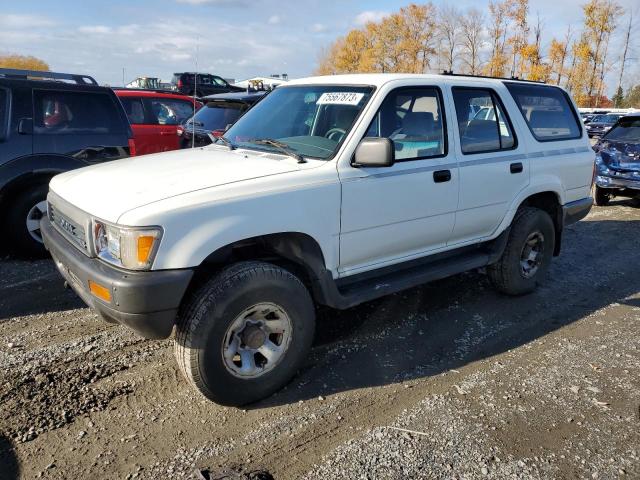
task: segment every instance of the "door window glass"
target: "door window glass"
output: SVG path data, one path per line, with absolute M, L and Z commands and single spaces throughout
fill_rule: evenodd
M 149 106 L 151 121 L 152 124 L 167 125 L 175 125 L 182 124 L 193 115 L 194 110 L 192 102 L 173 99 L 154 98 L 149 101 Z
M 393 91 L 387 96 L 369 127 L 366 137 L 387 137 L 393 141 L 396 161 L 405 161 L 446 155 L 446 150 L 442 104 L 438 91 L 434 88 L 412 88 Z
M 143 106 L 142 102 L 140 98 L 128 97 L 121 97 L 120 100 L 123 106 L 129 120 L 130 124 L 145 124 L 145 115 Z
M 496 151 L 514 148 L 515 144 L 515 139 L 511 125 L 497 96 L 491 90 L 454 88 L 453 94 L 457 117 L 462 152 L 466 154 Z
M 8 98 L 7 91 L 3 89 L 0 89 L 0 139 L 4 139 L 6 135 L 8 114 Z
M 125 131 L 123 122 L 112 99 L 108 94 L 83 92 L 52 91 L 36 90 L 34 94 L 34 133 L 39 134 L 121 134 Z

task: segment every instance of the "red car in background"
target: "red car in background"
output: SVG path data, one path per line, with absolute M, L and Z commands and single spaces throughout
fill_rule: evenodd
M 180 138 L 177 134 L 177 127 L 183 123 L 195 113 L 203 104 L 190 97 L 182 94 L 156 90 L 128 89 L 113 89 L 123 106 L 133 130 L 135 147 L 135 155 L 142 155 L 180 149 Z

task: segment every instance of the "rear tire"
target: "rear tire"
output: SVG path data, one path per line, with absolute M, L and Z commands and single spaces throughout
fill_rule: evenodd
M 301 366 L 311 347 L 315 328 L 315 313 L 313 303 L 308 291 L 301 281 L 287 270 L 269 263 L 252 261 L 239 263 L 226 268 L 198 290 L 182 309 L 178 319 L 174 349 L 179 366 L 186 378 L 206 397 L 222 405 L 239 406 L 265 398 L 286 385 Z
M 487 273 L 491 282 L 498 291 L 510 295 L 521 295 L 532 292 L 542 280 L 546 274 L 552 258 L 555 245 L 555 229 L 552 219 L 545 211 L 531 207 L 524 207 L 519 209 L 512 223 L 510 232 L 506 247 L 499 261 L 487 267 Z
M 5 218 L 5 223 L 7 230 L 8 247 L 11 252 L 24 257 L 37 258 L 43 257 L 46 253 L 39 228 L 39 219 L 46 214 L 46 198 L 48 191 L 48 184 L 31 187 L 17 194 L 8 204 L 8 211 Z
M 593 193 L 594 203 L 597 206 L 607 206 L 610 202 L 611 198 L 611 194 L 607 190 L 597 186 L 598 185 L 594 185 L 594 189 Z

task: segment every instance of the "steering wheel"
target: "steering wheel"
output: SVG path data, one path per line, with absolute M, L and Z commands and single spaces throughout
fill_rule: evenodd
M 335 127 L 328 130 L 325 135 L 326 138 L 336 141 L 338 144 L 342 139 L 345 134 L 346 134 L 346 130 L 339 128 Z M 338 139 L 332 138 L 337 135 L 338 135 Z

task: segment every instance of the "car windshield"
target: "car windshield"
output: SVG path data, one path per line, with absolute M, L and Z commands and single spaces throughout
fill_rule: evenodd
M 622 142 L 640 144 L 640 119 L 631 119 L 629 120 L 623 120 L 606 134 L 605 139 L 608 141 L 618 141 Z
M 188 123 L 189 124 L 194 123 L 196 128 L 211 130 L 217 130 L 224 129 L 231 124 L 235 123 L 247 106 L 241 103 L 218 103 L 210 102 L 204 107 L 200 109 Z
M 371 97 L 373 88 L 363 86 L 310 85 L 281 87 L 273 91 L 244 115 L 224 136 L 239 147 L 261 150 L 282 151 L 277 148 L 257 141 L 268 139 L 275 140 L 297 154 L 307 157 L 322 159 L 328 159 L 333 156 L 350 131 L 357 118 Z

